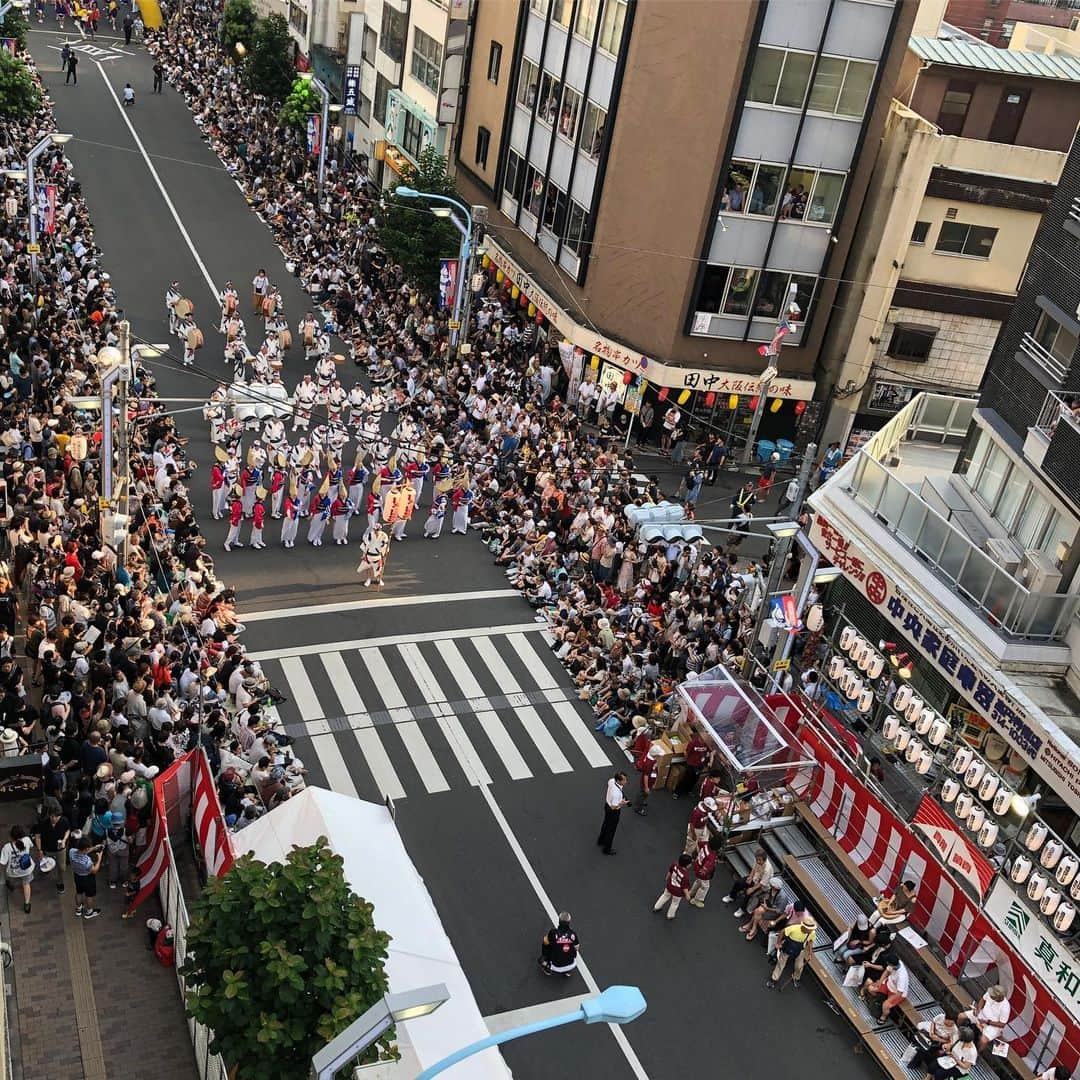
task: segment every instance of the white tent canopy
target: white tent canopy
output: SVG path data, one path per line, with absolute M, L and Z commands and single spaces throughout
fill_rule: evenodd
M 231 837 L 237 857 L 248 852 L 264 863 L 284 862 L 293 847 L 312 844 L 319 836 L 326 836 L 332 849 L 344 860 L 344 874 L 354 892 L 373 904 L 376 927 L 390 934 L 387 968 L 391 992 L 404 992 L 443 982 L 450 992 L 450 1000 L 430 1015 L 398 1025 L 399 1038 L 409 1046 L 423 1069 L 465 1045 L 489 1035 L 464 972 L 424 883 L 407 852 L 388 810 L 383 806 L 311 786 Z M 507 1080 L 510 1074 L 497 1050 L 491 1048 L 455 1067 L 454 1078 L 474 1080 Z

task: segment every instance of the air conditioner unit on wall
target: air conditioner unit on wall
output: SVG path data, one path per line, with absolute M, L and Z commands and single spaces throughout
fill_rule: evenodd
M 1019 568 L 1023 555 L 1021 549 L 1008 538 L 990 537 L 983 543 L 983 550 L 1001 569 L 1010 574 L 1015 574 Z
M 1026 550 L 1020 566 L 1020 576 L 1029 590 L 1038 593 L 1055 593 L 1060 586 L 1062 575 L 1061 570 L 1047 554 L 1038 550 Z

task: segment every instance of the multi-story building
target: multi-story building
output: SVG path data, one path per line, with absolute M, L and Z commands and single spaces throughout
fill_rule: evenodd
M 682 0 L 653 4 L 622 0 L 532 0 L 526 5 L 479 5 L 469 57 L 456 160 L 458 186 L 469 201 L 490 207 L 490 256 L 517 284 L 526 280 L 537 305 L 574 344 L 671 385 L 701 386 L 702 368 L 731 375 L 715 385 L 724 391 L 764 368 L 759 347 L 774 340 L 794 300 L 800 316 L 788 324 L 778 368 L 807 397 L 827 318 L 859 214 L 916 5 L 903 1 L 819 0 L 800 6 L 798 19 L 781 1 L 725 4 L 719 17 L 703 18 L 701 4 Z
M 1008 47 L 1017 24 L 1024 23 L 1040 26 L 1069 28 L 1075 26 L 1080 18 L 1080 0 L 1008 0 L 1004 3 L 999 0 L 949 0 L 945 17 L 951 25 L 994 46 Z
M 809 498 L 814 517 L 808 536 L 814 548 L 843 572 L 826 597 L 835 632 L 851 625 L 879 661 L 859 659 L 858 693 L 869 687 L 862 728 L 866 752 L 889 758 L 896 785 L 914 788 L 915 821 L 934 819 L 935 842 L 949 862 L 1054 1007 L 1040 1014 L 1039 1058 L 1044 1064 L 1060 1052 L 1073 1066 L 1080 1051 L 1080 939 L 1075 932 L 1080 896 L 1080 386 L 1080 141 L 1067 158 L 1058 187 L 1036 234 L 1019 294 L 993 349 L 978 400 L 926 394 L 913 399 Z M 826 668 L 839 676 L 843 660 Z
M 887 122 L 866 203 L 824 347 L 820 375 L 830 405 L 824 440 L 875 430 L 922 389 L 977 394 L 994 341 L 1013 304 L 1034 235 L 1052 195 L 1080 119 L 1080 63 L 1062 56 L 1007 51 L 929 35 L 912 36 L 896 96 Z

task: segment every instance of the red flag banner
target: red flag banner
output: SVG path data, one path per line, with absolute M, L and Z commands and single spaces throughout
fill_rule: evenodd
M 56 231 L 57 186 L 53 184 L 46 185 L 46 204 L 44 222 L 44 231 L 49 235 L 54 235 Z

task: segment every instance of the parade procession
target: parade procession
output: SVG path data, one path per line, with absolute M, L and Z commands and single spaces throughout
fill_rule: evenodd
M 473 495 L 467 466 L 453 463 L 443 437 L 429 433 L 400 390 L 389 388 L 395 372 L 387 358 L 355 341 L 351 347 L 356 367 L 365 366 L 371 390 L 366 392 L 358 377 L 347 390 L 341 377 L 346 355 L 330 351 L 333 323 L 308 310 L 298 322 L 294 341 L 280 294 L 261 268 L 252 280 L 251 320 L 257 321 L 264 340 L 252 352 L 236 286 L 228 280 L 221 291 L 218 329 L 225 339 L 225 365 L 233 374 L 232 384 L 219 383 L 202 408 L 216 456 L 210 471 L 212 517 L 229 522 L 224 550 L 266 548 L 267 519 L 280 523 L 277 541 L 283 548 L 294 548 L 298 535 L 311 546 L 360 544 L 360 560 L 356 570 L 365 587 L 382 586 L 391 540 L 404 541 L 412 517 L 423 514 L 422 538 L 439 539 L 449 509 L 454 533 L 466 534 Z M 164 294 L 169 329 L 182 343 L 184 364 L 191 367 L 205 340 L 196 322 L 194 305 L 175 280 Z M 285 378 L 286 360 L 303 367 L 290 394 Z M 389 433 L 383 433 L 383 419 L 390 413 L 398 418 Z

